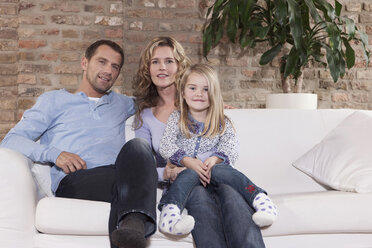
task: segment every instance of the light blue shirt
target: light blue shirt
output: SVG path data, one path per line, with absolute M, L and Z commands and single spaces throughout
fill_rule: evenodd
M 97 101 L 89 100 L 85 93 L 81 92 L 72 94 L 65 90 L 57 90 L 45 93 L 39 97 L 35 105 L 30 109 L 24 112 L 23 119 L 9 132 L 1 143 L 1 147 L 10 148 L 22 153 L 33 161 L 41 163 L 55 163 L 57 158 L 62 151 L 73 153 L 79 155 L 86 163 L 88 169 L 104 165 L 114 164 L 117 156 L 125 142 L 125 122 L 135 111 L 134 103 L 133 99 L 127 96 L 111 92 L 103 96 Z M 52 191 L 55 192 L 60 182 L 66 174 L 57 166 L 51 167 Z M 40 143 L 34 142 L 40 138 Z

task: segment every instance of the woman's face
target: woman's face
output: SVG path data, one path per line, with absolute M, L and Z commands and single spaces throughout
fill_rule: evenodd
M 154 84 L 157 88 L 166 88 L 170 86 L 175 82 L 175 77 L 178 69 L 178 65 L 173 55 L 172 48 L 167 46 L 162 47 L 158 47 L 154 49 L 150 64 L 150 73 L 151 79 Z

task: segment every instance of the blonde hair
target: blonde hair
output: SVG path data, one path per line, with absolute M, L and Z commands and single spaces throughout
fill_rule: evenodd
M 143 121 L 140 115 L 142 111 L 146 108 L 153 107 L 157 105 L 158 97 L 159 96 L 156 88 L 151 79 L 150 70 L 150 65 L 151 61 L 154 51 L 157 47 L 168 47 L 172 48 L 174 57 L 177 63 L 178 68 L 175 77 L 175 81 L 176 85 L 177 85 L 184 71 L 190 64 L 190 60 L 187 56 L 181 44 L 171 37 L 157 37 L 150 41 L 144 50 L 142 51 L 137 72 L 134 78 L 132 87 L 134 90 L 133 94 L 136 98 L 137 109 L 136 111 L 134 125 L 135 128 L 139 128 L 143 125 Z
M 202 76 L 207 80 L 208 84 L 208 89 L 209 107 L 207 112 L 207 116 L 204 125 L 204 129 L 201 135 L 207 137 L 212 137 L 223 134 L 226 128 L 225 121 L 226 117 L 228 119 L 224 114 L 224 105 L 220 87 L 220 84 L 216 70 L 208 64 L 195 64 L 188 68 L 185 72 L 183 76 L 179 85 L 179 106 L 181 114 L 179 124 L 180 129 L 183 135 L 187 138 L 191 137 L 190 129 L 191 123 L 188 117 L 189 108 L 186 102 L 183 97 L 185 90 L 186 85 L 189 77 L 192 73 L 196 73 Z

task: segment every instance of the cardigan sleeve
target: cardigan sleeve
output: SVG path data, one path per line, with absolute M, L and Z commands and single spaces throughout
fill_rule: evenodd
M 225 132 L 220 136 L 220 140 L 218 144 L 217 149 L 212 155 L 216 156 L 222 159 L 225 163 L 233 165 L 237 160 L 239 156 L 239 145 L 236 133 L 233 126 L 231 122 L 228 118 L 225 118 L 225 122 L 226 126 Z

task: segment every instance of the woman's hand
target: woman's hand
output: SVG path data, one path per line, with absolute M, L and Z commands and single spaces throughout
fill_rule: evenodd
M 194 158 L 188 157 L 186 157 L 181 160 L 181 163 L 185 165 L 185 167 L 194 170 L 199 176 L 200 180 L 204 187 L 206 187 L 206 185 L 210 183 L 210 177 L 208 172 L 207 171 L 207 167 L 201 160 Z
M 178 174 L 182 171 L 186 169 L 185 167 L 180 167 L 173 164 L 169 162 L 168 161 L 164 170 L 163 177 L 164 180 L 169 180 L 170 182 L 174 182 Z

